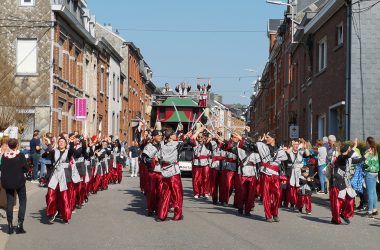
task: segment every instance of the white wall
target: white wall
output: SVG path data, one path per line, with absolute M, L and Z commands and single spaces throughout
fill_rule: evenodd
M 120 117 L 119 119 L 122 107 L 122 101 L 120 95 L 120 64 L 111 57 L 110 62 L 109 74 L 108 89 L 109 93 L 108 94 L 109 100 L 108 105 L 109 103 L 108 110 L 108 134 L 113 136 L 119 137 L 119 131 L 118 131 L 120 124 Z

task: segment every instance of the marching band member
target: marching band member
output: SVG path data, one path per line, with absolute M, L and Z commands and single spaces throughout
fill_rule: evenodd
M 79 182 L 74 184 L 74 191 L 75 193 L 73 203 L 72 205 L 79 209 L 83 206 L 85 197 L 86 195 L 85 181 L 86 171 L 85 161 L 86 155 L 86 145 L 83 137 L 79 135 L 76 135 L 74 141 L 74 155 L 73 155 L 76 166 L 77 169 L 80 177 L 80 181 Z
M 67 147 L 67 140 L 63 137 L 59 137 L 58 142 L 58 148 L 45 152 L 44 157 L 50 158 L 53 167 L 51 176 L 48 185 L 48 191 L 46 197 L 47 208 L 46 210 L 48 218 L 50 223 L 53 223 L 57 215 L 60 214 L 60 216 L 66 224 L 71 218 L 71 212 L 72 212 L 68 188 L 68 184 L 71 180 L 71 172 L 70 161 L 71 163 L 74 151 L 74 147 Z
M 158 202 L 158 219 L 162 221 L 166 219 L 169 211 L 170 206 L 174 208 L 174 215 L 173 220 L 177 221 L 183 219 L 182 209 L 183 199 L 183 190 L 181 178 L 181 174 L 178 163 L 178 157 L 181 150 L 182 142 L 177 141 L 177 137 L 174 131 L 168 129 L 165 133 L 165 143 L 161 146 L 160 153 L 161 164 L 162 184 L 162 188 L 160 191 L 160 198 Z M 187 134 L 184 139 L 188 138 Z
M 146 186 L 147 190 L 145 190 L 147 197 L 147 202 L 148 216 L 152 216 L 156 212 L 157 214 L 158 210 L 157 207 L 160 193 L 162 188 L 162 181 L 161 168 L 159 160 L 160 150 L 161 149 L 162 133 L 155 129 L 152 133 L 152 140 L 144 148 L 142 154 L 142 161 L 147 169 L 148 182 Z
M 107 153 L 107 146 L 108 146 L 106 141 L 102 141 L 100 148 L 98 145 L 94 153 L 97 159 L 97 163 L 94 174 L 95 176 L 93 189 L 93 193 L 96 194 L 100 187 L 103 191 L 103 186 L 102 186 L 104 175 L 107 169 L 107 161 L 106 157 Z
M 204 133 L 204 129 L 205 128 L 201 127 L 190 137 L 192 145 L 194 149 L 194 156 L 192 170 L 193 194 L 196 199 L 202 196 L 208 199 L 210 192 L 209 188 L 210 184 L 210 174 L 209 159 L 211 155 L 210 150 L 206 147 L 207 141 L 206 134 Z
M 308 156 L 308 151 L 305 147 L 305 145 L 301 143 L 297 140 L 292 140 L 292 146 L 288 149 L 287 153 L 289 165 L 291 168 L 291 173 L 289 181 L 289 185 L 287 189 L 287 196 L 286 194 L 287 202 L 285 203 L 290 204 L 290 208 L 293 212 L 297 203 L 297 195 L 299 191 L 300 184 L 299 182 L 301 175 L 301 169 L 303 166 L 303 162 L 304 156 Z
M 312 190 L 311 191 L 312 182 L 311 178 L 309 174 L 309 170 L 308 167 L 302 167 L 301 170 L 301 175 L 299 178 L 300 187 L 298 192 L 297 203 L 297 207 L 300 213 L 302 213 L 302 210 L 305 204 L 305 209 L 307 214 L 310 215 L 312 210 L 311 200 Z
M 279 222 L 278 210 L 280 203 L 280 172 L 280 166 L 282 162 L 288 159 L 285 152 L 282 148 L 278 148 L 275 143 L 275 137 L 273 133 L 268 133 L 263 135 L 262 142 L 256 143 L 261 163 L 260 171 L 261 173 L 261 179 L 263 202 L 266 220 L 269 222 Z
M 230 140 L 227 143 L 226 141 L 223 148 L 226 152 L 226 156 L 225 167 L 222 172 L 222 177 L 221 198 L 222 205 L 228 205 L 230 196 L 231 196 L 235 182 L 236 177 L 235 175 L 237 171 L 238 161 L 238 148 L 242 147 L 244 142 L 243 138 L 237 133 L 233 133 Z M 235 187 L 234 207 L 236 206 L 239 198 L 239 193 L 240 189 Z
M 223 144 L 223 138 L 219 135 L 217 135 L 214 139 L 210 141 L 209 145 L 210 145 L 211 156 L 210 173 L 210 192 L 212 197 L 213 203 L 213 204 L 217 204 L 220 200 L 222 175 L 222 171 L 226 157 L 226 152 L 223 150 L 221 148 Z
M 331 172 L 327 172 L 328 177 L 330 177 L 330 201 L 332 217 L 331 224 L 341 224 L 341 217 L 347 224 L 351 224 L 349 218 L 354 217 L 354 210 L 356 193 L 353 189 L 349 180 L 351 167 L 352 164 L 358 164 L 364 161 L 366 158 L 359 158 L 351 159 L 353 152 L 348 144 L 346 144 L 341 147 L 341 154 L 337 158 L 335 162 L 331 168 Z
M 239 162 L 236 181 L 235 186 L 236 189 L 239 189 L 238 193 L 240 194 L 237 201 L 238 214 L 243 214 L 243 211 L 246 216 L 251 216 L 251 210 L 253 209 L 255 200 L 257 179 L 256 164 L 260 162 L 258 154 L 252 151 L 250 145 L 245 145 L 243 149 L 238 148 L 238 152 Z

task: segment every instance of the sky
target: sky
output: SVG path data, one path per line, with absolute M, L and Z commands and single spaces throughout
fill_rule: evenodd
M 222 95 L 224 104 L 231 104 L 236 103 L 249 104 L 249 96 L 253 93 L 252 84 L 264 68 L 268 58 L 268 49 L 269 43 L 266 31 L 268 19 L 283 17 L 285 7 L 267 4 L 264 0 L 108 0 L 87 0 L 91 13 L 96 16 L 96 21 L 101 24 L 112 24 L 114 31 L 118 29 L 120 35 L 140 48 L 142 55 L 153 71 L 153 81 L 157 87 L 162 87 L 167 81 L 173 89 L 180 82 L 189 82 L 195 90 L 198 77 L 211 78 L 212 92 Z M 202 84 L 209 80 L 200 80 Z

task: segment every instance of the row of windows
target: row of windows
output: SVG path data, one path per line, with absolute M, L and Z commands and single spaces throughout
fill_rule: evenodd
M 318 71 L 321 71 L 327 67 L 327 41 L 326 37 L 319 41 L 318 46 Z M 344 41 L 343 34 L 343 24 L 341 24 L 336 27 L 336 46 L 338 47 L 343 45 L 343 39 Z

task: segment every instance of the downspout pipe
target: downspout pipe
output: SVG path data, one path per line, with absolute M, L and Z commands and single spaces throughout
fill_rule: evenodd
M 54 37 L 55 31 L 55 24 L 56 20 L 55 18 L 55 14 L 53 10 L 51 10 L 51 38 L 50 43 L 51 41 L 50 58 L 50 89 L 49 87 L 50 94 L 49 98 L 50 114 L 50 120 L 49 131 L 52 132 L 53 126 L 53 115 L 54 101 L 53 97 L 54 93 L 53 86 L 54 76 L 54 53 L 55 41 Z
M 346 57 L 346 80 L 345 78 L 346 86 L 346 95 L 345 116 L 345 139 L 350 141 L 351 137 L 351 131 L 350 133 L 351 127 L 351 66 L 352 62 L 351 61 L 352 39 L 352 1 L 350 0 L 346 0 L 347 16 L 347 23 L 346 28 L 347 26 L 347 30 Z

